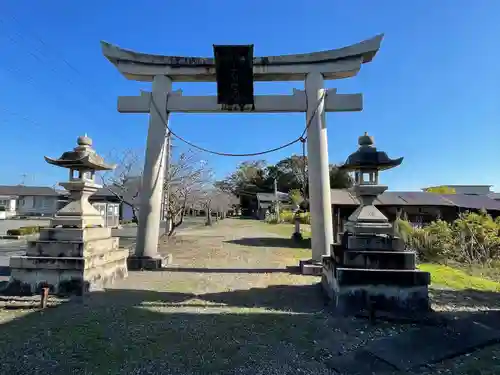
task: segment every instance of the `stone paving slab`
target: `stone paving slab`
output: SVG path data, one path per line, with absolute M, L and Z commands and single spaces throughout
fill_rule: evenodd
M 425 365 L 434 363 L 468 353 L 477 349 L 500 341 L 500 331 L 470 319 L 466 318 L 449 323 L 447 327 L 427 327 L 411 330 L 394 337 L 379 339 L 368 344 L 364 349 L 386 362 L 401 370 L 406 370 Z

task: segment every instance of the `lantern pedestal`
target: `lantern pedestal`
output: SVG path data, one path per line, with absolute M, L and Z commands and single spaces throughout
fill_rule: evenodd
M 428 292 L 428 286 L 430 282 L 430 273 L 412 269 L 394 269 L 396 262 L 392 261 L 387 263 L 392 269 L 355 267 L 351 268 L 339 267 L 332 257 L 324 257 L 323 264 L 322 285 L 327 295 L 333 302 L 335 310 L 343 314 L 358 314 L 364 312 L 386 311 L 403 313 L 426 312 L 430 311 Z M 413 262 L 409 259 L 409 263 L 401 262 L 402 267 L 406 267 Z M 381 262 L 377 260 L 376 265 L 382 266 Z M 372 257 L 377 258 L 373 253 Z
M 68 295 L 80 295 L 84 293 L 100 290 L 110 285 L 117 280 L 127 277 L 127 258 L 129 254 L 128 249 L 119 249 L 119 238 L 111 236 L 111 228 L 94 227 L 90 228 L 72 228 L 59 227 L 55 228 L 41 228 L 39 240 L 29 242 L 26 256 L 14 256 L 10 258 L 11 277 L 7 292 L 15 294 L 36 294 L 44 287 L 48 287 L 51 294 Z
M 399 165 L 403 159 L 392 160 L 383 152 L 377 151 L 373 144 L 373 138 L 366 134 L 359 138 L 360 149 L 350 156 L 343 168 L 350 171 L 355 171 L 355 185 L 353 189 L 360 203 L 359 207 L 351 214 L 346 225 L 342 244 L 333 245 L 331 255 L 322 258 L 322 285 L 326 294 L 332 301 L 336 311 L 346 314 L 357 314 L 367 311 L 371 317 L 377 311 L 407 313 L 430 311 L 428 288 L 430 281 L 430 274 L 416 269 L 416 252 L 406 250 L 404 241 L 394 235 L 394 227 L 375 205 L 377 197 L 387 190 L 387 186 L 378 184 L 378 171 Z M 368 174 L 368 180 L 363 176 Z
M 65 188 L 70 194 L 69 203 L 56 213 L 50 225 L 52 227 L 72 227 L 77 228 L 100 227 L 104 227 L 104 219 L 100 212 L 88 202 L 89 197 L 103 186 L 85 181 L 71 181 L 69 182 L 60 183 L 59 185 Z

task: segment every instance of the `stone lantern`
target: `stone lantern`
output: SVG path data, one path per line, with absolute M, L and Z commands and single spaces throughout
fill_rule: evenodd
M 96 153 L 92 146 L 92 140 L 85 135 L 77 138 L 77 146 L 72 151 L 64 152 L 60 158 L 56 159 L 45 157 L 45 160 L 50 164 L 69 169 L 69 181 L 58 184 L 63 187 L 68 191 L 70 195 L 68 204 L 56 213 L 54 218 L 51 222 L 52 227 L 60 226 L 65 227 L 83 228 L 90 227 L 104 227 L 104 219 L 100 213 L 89 202 L 89 197 L 97 191 L 102 186 L 95 183 L 95 175 L 96 171 L 106 171 L 114 169 L 116 166 L 105 163 L 103 158 Z
M 354 234 L 371 234 L 375 233 L 382 234 L 391 234 L 393 229 L 388 220 L 373 204 L 376 198 L 389 188 L 384 185 L 379 185 L 379 171 L 386 170 L 399 166 L 403 162 L 403 157 L 396 159 L 390 159 L 385 152 L 377 150 L 374 144 L 374 139 L 366 133 L 358 138 L 359 149 L 348 157 L 345 164 L 339 168 L 349 172 L 354 172 L 354 184 L 353 191 L 359 200 L 360 205 L 349 218 L 345 229 Z
M 342 312 L 358 314 L 363 311 L 375 317 L 375 311 L 406 312 L 429 311 L 428 286 L 430 282 L 430 274 L 416 269 L 416 252 L 406 250 L 403 240 L 394 236 L 393 226 L 374 204 L 376 198 L 386 190 L 387 186 L 379 185 L 379 172 L 399 166 L 404 158 L 390 159 L 385 152 L 377 151 L 372 138 L 366 133 L 358 139 L 359 149 L 350 155 L 341 169 L 355 173 L 355 182 L 353 190 L 360 203 L 358 208 L 349 216 L 341 247 L 333 250 L 332 255 L 323 257 L 322 284 L 326 293 L 334 302 L 335 307 Z
M 50 164 L 69 169 L 69 182 L 59 183 L 70 193 L 70 202 L 55 214 L 48 228 L 40 228 L 40 234 L 37 240 L 28 242 L 28 247 L 25 256 L 11 256 L 10 261 L 11 275 L 8 290 L 15 294 L 24 294 L 39 293 L 42 288 L 47 288 L 51 293 L 64 295 L 73 294 L 80 294 L 101 289 L 110 285 L 117 279 L 125 278 L 128 273 L 127 265 L 128 249 L 119 248 L 119 238 L 111 236 L 111 228 L 105 226 L 103 217 L 89 202 L 88 198 L 102 186 L 95 183 L 95 172 L 114 169 L 113 165 L 106 164 L 102 158 L 92 149 L 92 141 L 87 135 L 78 138 L 76 147 L 71 151 L 65 152 L 59 159 L 44 158 Z

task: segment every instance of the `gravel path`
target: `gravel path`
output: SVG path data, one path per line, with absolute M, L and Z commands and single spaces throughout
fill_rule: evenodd
M 326 311 L 318 285 L 319 278 L 294 274 L 287 267 L 297 265 L 299 259 L 307 258 L 310 250 L 288 247 L 287 241 L 269 232 L 259 223 L 245 220 L 227 219 L 209 228 L 182 231 L 173 241 L 161 243 L 161 250 L 172 254 L 174 262 L 167 270 L 155 272 L 131 272 L 129 277 L 106 291 L 44 311 L 26 308 L 15 310 L 0 310 L 0 338 L 2 345 L 0 352 L 0 374 L 270 374 L 335 374 L 332 364 L 336 358 L 349 353 L 375 338 L 397 334 L 412 326 L 380 322 L 373 326 L 361 319 L 335 317 Z

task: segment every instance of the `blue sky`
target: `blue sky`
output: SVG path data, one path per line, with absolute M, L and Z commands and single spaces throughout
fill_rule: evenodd
M 137 51 L 171 55 L 212 56 L 212 44 L 254 44 L 255 56 L 310 52 L 341 47 L 385 33 L 381 49 L 371 64 L 364 65 L 358 76 L 347 80 L 327 81 L 327 87 L 337 87 L 340 93 L 364 93 L 364 111 L 354 113 L 331 113 L 327 115 L 330 162 L 341 162 L 356 149 L 357 137 L 365 131 L 375 136 L 377 146 L 393 157 L 405 156 L 402 167 L 383 173 L 380 179 L 394 190 L 416 190 L 425 186 L 439 184 L 493 184 L 500 191 L 499 155 L 500 85 L 498 40 L 500 1 L 432 0 L 407 1 L 331 0 L 220 0 L 66 1 L 2 0 L 0 4 L 0 124 L 2 144 L 0 184 L 18 184 L 26 173 L 26 184 L 51 185 L 66 178 L 66 173 L 44 162 L 43 155 L 56 156 L 73 147 L 77 136 L 86 133 L 94 139 L 95 148 L 103 155 L 127 149 L 143 152 L 147 133 L 147 115 L 117 113 L 116 100 L 118 95 L 135 95 L 149 84 L 128 81 L 102 56 L 99 41 L 103 40 Z M 170 117 L 172 129 L 190 141 L 207 148 L 225 152 L 252 152 L 274 147 L 297 137 L 305 125 L 304 114 L 206 114 L 175 114 Z M 231 171 L 238 163 L 249 158 L 231 158 L 203 155 L 220 178 Z M 303 86 L 302 82 L 256 84 L 256 94 L 285 94 Z M 215 84 L 179 84 L 173 88 L 182 88 L 185 95 L 216 95 Z M 301 152 L 297 145 L 266 157 L 269 162 L 275 162 L 287 155 Z

